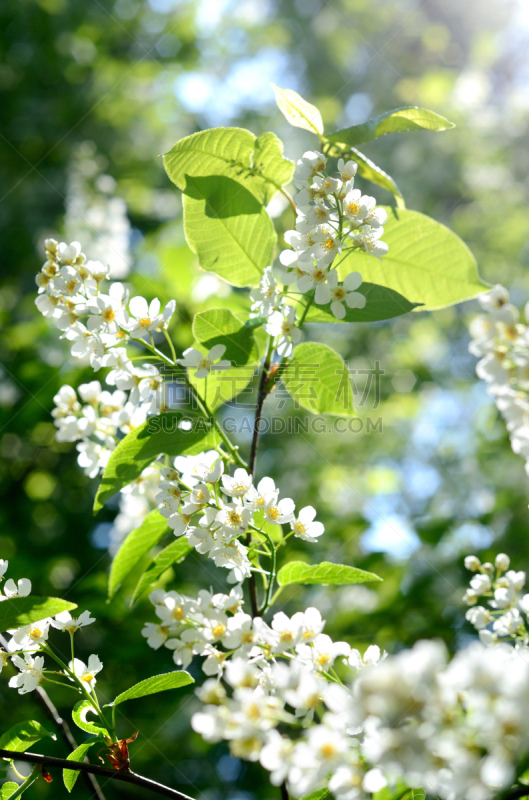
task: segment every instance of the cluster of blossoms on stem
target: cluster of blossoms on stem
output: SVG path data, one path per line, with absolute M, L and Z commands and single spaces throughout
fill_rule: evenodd
M 266 318 L 265 329 L 275 340 L 279 355 L 288 356 L 301 338 L 301 330 L 296 324 L 296 308 L 287 301 L 290 294 L 287 287 L 296 284 L 297 292 L 305 296 L 305 303 L 330 304 L 330 310 L 337 319 L 344 319 L 347 308 L 365 308 L 366 296 L 356 290 L 362 285 L 362 276 L 357 272 L 351 272 L 340 283 L 337 269 L 332 267 L 334 259 L 340 254 L 346 255 L 355 250 L 360 250 L 380 258 L 388 252 L 388 245 L 381 241 L 387 216 L 384 209 L 376 207 L 376 200 L 353 187 L 358 164 L 353 161 L 338 160 L 338 177 L 329 177 L 326 168 L 327 158 L 319 152 L 308 151 L 298 160 L 294 177 L 298 192 L 295 196 L 297 215 L 295 229 L 286 232 L 285 241 L 292 248 L 283 250 L 280 255 L 281 266 L 274 271 L 270 266 L 265 270 L 258 289 L 251 293 L 253 316 Z
M 102 291 L 102 282 L 110 276 L 110 268 L 97 261 L 87 260 L 78 242 L 59 243 L 52 238 L 45 241 L 46 261 L 36 279 L 40 294 L 35 302 L 38 309 L 44 316 L 52 319 L 65 338 L 72 342 L 71 353 L 74 358 L 88 359 L 94 370 L 112 364 L 103 362 L 112 347 L 135 339 L 140 340 L 158 331 L 166 330 L 175 309 L 175 301 L 170 301 L 162 312 L 159 300 L 154 299 L 150 304 L 142 297 L 129 298 L 129 292 L 124 284 L 117 282 L 111 283 L 106 292 Z M 134 372 L 131 364 L 127 361 L 111 365 L 116 367 L 122 380 L 130 377 L 121 373 Z M 133 388 L 129 378 L 130 386 L 120 388 Z
M 465 559 L 465 567 L 474 573 L 463 600 L 470 606 L 465 616 L 478 632 L 482 643 L 489 646 L 501 642 L 511 641 L 516 643 L 517 648 L 529 652 L 529 636 L 527 626 L 527 616 L 529 612 L 529 594 L 523 593 L 526 579 L 526 572 L 509 569 L 511 559 L 505 554 L 499 554 L 493 564 L 489 562 L 482 563 L 475 555 L 469 556 Z M 485 601 L 486 607 L 477 603 Z
M 262 763 L 274 785 L 285 783 L 295 798 L 320 789 L 329 789 L 338 800 L 360 800 L 389 784 L 393 791 L 418 786 L 443 799 L 487 800 L 513 783 L 517 764 L 529 748 L 529 662 L 525 645 L 514 635 L 499 633 L 485 644 L 497 644 L 486 651 L 482 642 L 476 642 L 450 660 L 442 642 L 424 641 L 390 658 L 373 645 L 362 655 L 344 642 L 333 643 L 322 631 L 324 623 L 316 608 L 310 608 L 289 618 L 282 611 L 274 615 L 269 627 L 260 617 L 252 619 L 239 609 L 230 616 L 219 620 L 219 629 L 226 628 L 220 640 L 228 652 L 213 658 L 205 643 L 196 651 L 207 657 L 202 668 L 210 677 L 196 693 L 205 706 L 192 717 L 193 728 L 209 742 L 228 741 L 233 756 Z M 498 573 L 493 588 L 505 613 L 505 588 L 514 607 L 526 574 L 510 572 L 508 558 L 500 553 L 495 565 L 481 565 L 474 555 L 467 558 L 465 563 L 481 577 L 491 571 Z M 197 641 L 196 630 L 189 626 L 189 641 Z M 514 648 L 505 643 L 507 637 L 517 644 Z
M 161 512 L 176 536 L 186 536 L 189 544 L 202 554 L 206 554 L 216 565 L 230 570 L 227 582 L 238 583 L 249 577 L 252 570 L 261 571 L 251 560 L 251 552 L 246 541 L 250 533 L 261 548 L 273 547 L 269 533 L 262 529 L 267 525 L 276 526 L 281 532 L 281 525 L 290 524 L 291 535 L 313 543 L 324 531 L 324 526 L 315 520 L 316 510 L 310 506 L 301 509 L 296 517 L 294 500 L 287 498 L 279 499 L 279 490 L 271 478 L 265 476 L 255 487 L 251 475 L 243 468 L 237 468 L 233 475 L 225 474 L 225 463 L 218 451 L 212 450 L 193 456 L 177 456 L 171 466 L 162 468 L 160 490 L 155 499 Z
M 79 398 L 72 387 L 64 385 L 54 399 L 56 407 L 53 413 L 59 441 L 78 441 L 79 464 L 91 478 L 104 469 L 118 439 L 118 432 L 124 435 L 143 422 L 149 413 L 158 413 L 165 408 L 163 376 L 155 365 L 146 363 L 140 365 L 128 355 L 125 345 L 130 342 L 142 343 L 145 337 L 152 339 L 152 333 L 166 330 L 175 308 L 173 300 L 161 311 L 159 300 L 154 299 L 149 306 L 143 297 L 129 298 L 128 289 L 121 283 L 111 283 L 107 290 L 102 283 L 109 277 L 109 269 L 99 262 L 86 259 L 78 242 L 66 243 L 48 239 L 45 243 L 47 259 L 36 278 L 40 293 L 35 302 L 42 314 L 52 320 L 62 332 L 62 337 L 72 342 L 71 355 L 83 363 L 89 363 L 95 371 L 108 367 L 105 382 L 112 390 L 103 390 L 99 380 L 79 386 Z
M 25 694 L 34 690 L 46 679 L 46 675 L 51 673 L 55 676 L 51 680 L 57 682 L 57 674 L 69 682 L 76 683 L 81 693 L 88 697 L 93 690 L 96 682 L 96 676 L 104 666 L 96 654 L 90 655 L 87 664 L 76 658 L 71 659 L 68 664 L 63 664 L 48 644 L 50 629 L 56 629 L 72 636 L 72 652 L 73 650 L 73 636 L 77 630 L 91 624 L 96 620 L 85 610 L 76 619 L 67 611 L 63 611 L 51 618 L 47 618 L 7 631 L 10 637 L 6 649 L 0 648 L 0 673 L 9 660 L 18 671 L 9 681 L 9 686 L 18 690 L 18 694 Z M 0 587 L 0 602 L 7 601 L 17 597 L 27 597 L 31 592 L 31 581 L 23 578 L 15 582 L 11 577 Z M 59 663 L 62 668 L 60 673 L 45 668 L 44 654 Z M 8 569 L 8 561 L 0 559 L 0 586 Z
M 54 416 L 58 441 L 77 442 L 78 464 L 91 479 L 103 472 L 119 440 L 145 421 L 149 415 L 166 411 L 169 407 L 163 373 L 154 363 L 142 363 L 142 355 L 130 356 L 126 346 L 156 354 L 154 338 L 165 334 L 175 309 L 175 301 L 171 300 L 163 311 L 157 298 L 148 303 L 143 297 L 131 297 L 125 284 L 117 282 L 104 285 L 111 271 L 99 261 L 87 260 L 78 242 L 66 243 L 49 239 L 45 241 L 46 261 L 36 279 L 39 290 L 36 305 L 40 312 L 59 328 L 62 337 L 71 343 L 71 355 L 83 365 L 88 364 L 96 371 L 104 370 L 106 390 L 99 379 L 80 385 L 77 390 L 65 384 L 55 396 Z M 120 511 L 114 525 L 118 540 L 141 523 L 146 514 L 155 506 L 154 499 L 161 477 L 159 468 L 147 468 L 138 480 L 120 492 Z M 225 345 L 217 345 L 205 355 L 189 347 L 174 364 L 194 371 L 195 377 L 204 378 L 212 371 L 226 368 L 231 362 L 219 360 L 225 352 Z
M 480 359 L 476 366 L 476 372 L 479 378 L 488 384 L 487 390 L 493 397 L 507 427 L 513 451 L 525 459 L 527 472 L 529 475 L 529 326 L 519 321 L 520 314 L 517 308 L 509 302 L 509 291 L 498 284 L 487 294 L 480 296 L 479 301 L 482 307 L 487 313 L 474 318 L 469 326 L 472 339 L 468 350 Z M 525 319 L 529 321 L 529 304 L 525 306 Z

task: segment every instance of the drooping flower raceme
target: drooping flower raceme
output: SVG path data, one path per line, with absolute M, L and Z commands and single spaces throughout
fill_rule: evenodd
M 520 314 L 517 308 L 509 302 L 509 292 L 504 287 L 497 285 L 487 294 L 480 296 L 479 301 L 486 313 L 473 319 L 470 325 L 470 331 L 472 338 L 469 349 L 472 354 L 480 358 L 476 366 L 476 372 L 479 378 L 487 383 L 487 391 L 493 398 L 505 422 L 514 452 L 524 458 L 526 471 L 529 476 L 529 328 L 527 324 L 529 320 L 529 303 L 524 310 L 526 325 L 519 321 Z

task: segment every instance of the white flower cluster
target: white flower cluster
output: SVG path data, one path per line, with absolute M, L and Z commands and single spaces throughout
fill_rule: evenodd
M 523 654 L 504 645 L 488 650 L 479 642 L 460 652 L 447 664 L 447 654 L 443 643 L 423 640 L 411 649 L 389 658 L 376 668 L 364 671 L 353 684 L 351 712 L 362 727 L 361 752 L 370 764 L 379 766 L 390 783 L 402 780 L 410 787 L 420 786 L 429 794 L 447 799 L 486 800 L 512 784 L 517 764 L 529 748 L 529 727 L 527 714 L 529 710 L 529 663 Z
M 63 385 L 54 398 L 55 408 L 52 412 L 57 430 L 56 439 L 63 442 L 79 442 L 76 449 L 79 451 L 78 462 L 90 478 L 96 477 L 105 467 L 111 454 L 117 443 L 118 431 L 125 435 L 146 420 L 149 403 L 137 405 L 129 399 L 124 391 L 118 390 L 111 392 L 103 390 L 99 381 L 93 381 L 86 384 L 81 384 L 78 389 L 79 398 L 74 389 L 68 385 Z M 159 380 L 160 389 L 152 390 L 152 379 L 141 379 L 140 384 L 145 384 L 145 393 L 155 403 L 159 402 L 157 395 L 161 390 L 161 380 Z
M 73 357 L 88 360 L 95 371 L 104 365 L 103 360 L 111 348 L 118 344 L 148 336 L 154 332 L 166 329 L 175 310 L 175 300 L 170 301 L 162 313 L 159 300 L 155 299 L 149 305 L 143 296 L 130 298 L 125 286 L 118 282 L 110 284 L 107 294 L 101 291 L 102 282 L 109 277 L 110 269 L 100 262 L 87 260 L 78 242 L 60 243 L 48 238 L 45 243 L 47 259 L 36 279 L 40 294 L 34 303 L 44 316 L 51 318 L 63 333 L 63 337 L 72 342 L 71 353 Z
M 337 270 L 330 267 L 337 254 L 361 250 L 380 258 L 388 252 L 388 245 L 381 241 L 387 216 L 384 209 L 376 207 L 376 200 L 353 187 L 358 164 L 352 161 L 338 160 L 339 177 L 333 178 L 327 175 L 325 156 L 318 152 L 308 151 L 298 160 L 294 177 L 298 192 L 295 197 L 297 215 L 295 230 L 286 231 L 285 240 L 291 249 L 283 250 L 280 255 L 281 267 L 275 270 L 267 266 L 258 288 L 252 292 L 252 316 L 266 318 L 265 329 L 275 340 L 275 346 L 280 356 L 289 356 L 293 348 L 301 339 L 301 330 L 296 325 L 296 308 L 287 302 L 288 289 L 281 290 L 279 284 L 285 287 L 296 284 L 297 291 L 303 295 L 311 294 L 306 301 L 330 305 L 331 312 L 338 319 L 344 319 L 347 308 L 365 308 L 366 296 L 356 290 L 362 285 L 362 276 L 357 272 L 352 272 L 340 283 Z
M 156 500 L 161 514 L 165 517 L 176 536 L 186 536 L 190 545 L 213 560 L 216 566 L 230 569 L 228 581 L 236 584 L 249 577 L 252 568 L 248 548 L 240 539 L 252 531 L 262 540 L 267 539 L 260 526 L 264 523 L 279 526 L 290 523 L 292 535 L 313 543 L 324 531 L 324 525 L 314 520 L 317 511 L 310 506 L 302 508 L 296 518 L 294 501 L 289 498 L 279 499 L 279 491 L 271 478 L 265 477 L 254 487 L 252 476 L 243 468 L 237 468 L 232 476 L 225 474 L 225 464 L 218 451 L 213 450 L 194 456 L 179 456 L 174 459 L 173 467 L 162 467 L 161 474 L 163 479 Z
M 502 642 L 513 641 L 518 649 L 527 649 L 529 642 L 527 623 L 529 611 L 529 594 L 522 594 L 526 580 L 526 572 L 510 570 L 510 558 L 504 553 L 497 555 L 494 565 L 490 562 L 481 563 L 475 555 L 469 556 L 465 559 L 465 567 L 474 573 L 463 599 L 470 607 L 466 613 L 466 618 L 479 633 L 480 641 L 488 646 Z M 486 602 L 486 606 L 477 604 L 482 599 Z
M 526 463 L 525 468 L 529 475 L 529 326 L 520 322 L 518 309 L 509 302 L 509 292 L 503 287 L 498 285 L 478 299 L 487 314 L 478 316 L 471 321 L 470 332 L 473 339 L 469 346 L 470 352 L 481 359 L 476 366 L 476 374 L 489 385 L 487 391 L 494 397 L 496 405 L 506 424 L 513 451 L 525 459 Z M 529 302 L 525 307 L 525 319 L 529 322 Z
M 289 792 L 296 797 L 327 787 L 338 800 L 359 800 L 389 784 L 395 787 L 422 787 L 430 794 L 447 799 L 486 800 L 513 782 L 516 764 L 529 747 L 528 701 L 529 695 L 529 663 L 516 651 L 501 645 L 486 653 L 478 642 L 448 662 L 444 644 L 424 641 L 395 656 L 380 660 L 379 648 L 372 647 L 359 665 L 359 653 L 347 660 L 360 670 L 343 685 L 324 680 L 322 673 L 315 672 L 311 662 L 290 653 L 286 648 L 282 655 L 290 659 L 286 664 L 264 647 L 260 656 L 252 659 L 236 657 L 225 666 L 224 681 L 209 678 L 197 693 L 205 707 L 192 717 L 193 728 L 211 742 L 228 740 L 233 756 L 260 762 L 276 786 L 286 780 Z M 313 648 L 320 635 L 313 637 Z
M 299 191 L 295 198 L 298 213 L 295 230 L 287 231 L 285 239 L 292 249 L 283 251 L 279 258 L 284 269 L 279 273 L 281 282 L 286 286 L 296 282 L 298 290 L 303 293 L 315 290 L 315 303 L 320 304 L 331 303 L 331 311 L 338 319 L 345 316 L 345 305 L 351 308 L 364 308 L 365 296 L 355 291 L 361 284 L 363 278 L 357 273 L 351 273 L 340 285 L 337 271 L 329 268 L 337 255 L 358 248 L 378 257 L 387 253 L 388 246 L 380 241 L 387 216 L 384 210 L 376 207 L 375 199 L 354 188 L 354 179 L 357 169 L 356 163 L 352 161 L 344 162 L 342 158 L 338 163 L 339 177 L 333 178 L 328 176 L 326 170 L 326 159 L 321 153 L 308 151 L 297 163 L 294 178 Z
M 18 670 L 17 674 L 9 680 L 9 686 L 18 690 L 19 694 L 25 694 L 32 691 L 45 680 L 45 656 L 36 654 L 43 651 L 49 655 L 53 655 L 48 645 L 48 638 L 50 627 L 73 635 L 77 630 L 95 622 L 88 611 L 82 612 L 77 619 L 72 617 L 67 610 L 57 614 L 54 618 L 46 618 L 7 632 L 11 637 L 6 650 L 0 649 L 0 672 L 9 660 Z M 75 658 L 68 664 L 68 672 L 62 674 L 70 680 L 75 679 L 88 689 L 92 689 L 96 681 L 95 675 L 102 669 L 103 665 L 97 655 L 91 654 L 87 664 Z M 0 592 L 0 601 L 8 601 L 16 597 L 27 597 L 31 591 L 31 581 L 22 577 L 16 582 L 12 579 L 6 580 Z M 0 584 L 8 568 L 8 561 L 0 559 Z
M 195 599 L 173 591 L 155 590 L 149 595 L 159 622 L 146 624 L 142 632 L 150 646 L 157 649 L 163 645 L 174 652 L 173 658 L 177 665 L 187 667 L 195 655 L 206 657 L 201 667 L 206 675 L 222 677 L 226 668 L 233 661 L 245 661 L 267 671 L 270 664 L 278 658 L 293 659 L 308 673 L 327 673 L 339 656 L 348 657 L 353 668 L 362 667 L 360 654 L 345 642 L 334 642 L 323 631 L 325 622 L 316 608 L 309 608 L 304 612 L 298 612 L 290 618 L 282 612 L 276 613 L 269 626 L 260 616 L 253 618 L 241 609 L 244 600 L 242 586 L 237 584 L 228 595 L 201 590 Z M 377 659 L 381 656 L 377 647 L 372 651 Z

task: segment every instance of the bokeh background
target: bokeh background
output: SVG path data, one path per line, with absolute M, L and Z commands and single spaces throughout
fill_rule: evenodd
M 183 240 L 180 196 L 165 175 L 159 156 L 186 134 L 214 125 L 236 125 L 278 133 L 292 159 L 316 144 L 309 134 L 289 127 L 275 106 L 270 82 L 299 91 L 320 108 L 328 130 L 360 122 L 371 115 L 403 105 L 427 106 L 457 123 L 456 129 L 441 134 L 413 133 L 369 143 L 364 151 L 396 179 L 410 207 L 427 213 L 453 228 L 471 246 L 485 280 L 507 284 L 519 306 L 529 300 L 528 237 L 529 8 L 525 0 L 252 0 L 4 0 L 0 5 L 0 225 L 2 230 L 0 312 L 2 335 L 0 359 L 0 557 L 12 560 L 12 577 L 30 577 L 38 594 L 60 594 L 90 609 L 99 619 L 80 639 L 81 654 L 98 653 L 106 665 L 99 685 L 105 699 L 151 673 L 172 669 L 170 651 L 149 651 L 139 631 L 152 612 L 145 601 L 129 611 L 131 580 L 109 605 L 105 600 L 110 548 L 116 547 L 115 506 L 92 518 L 94 484 L 77 469 L 74 445 L 55 444 L 51 400 L 61 384 L 93 379 L 91 371 L 75 368 L 58 336 L 36 312 L 34 276 L 43 261 L 42 241 L 49 235 L 82 241 L 84 253 L 112 264 L 114 273 L 147 297 L 178 300 L 172 331 L 179 348 L 189 346 L 192 315 L 205 304 L 247 309 L 248 296 L 201 272 Z M 271 474 L 298 505 L 315 504 L 327 533 L 310 551 L 295 543 L 289 554 L 345 562 L 378 572 L 385 579 L 378 589 L 358 587 L 285 591 L 280 605 L 290 611 L 315 603 L 328 619 L 328 632 L 362 647 L 375 642 L 392 652 L 423 637 L 442 636 L 453 650 L 471 637 L 462 606 L 464 554 L 509 551 L 517 568 L 529 565 L 529 483 L 522 461 L 511 452 L 502 422 L 474 373 L 474 359 L 468 355 L 468 321 L 479 309 L 474 301 L 451 309 L 365 326 L 331 325 L 313 333 L 339 350 L 355 370 L 372 369 L 377 360 L 384 372 L 378 409 L 372 391 L 361 414 L 382 419 L 383 432 L 263 437 L 258 473 Z M 195 701 L 191 692 L 131 703 L 120 723 L 123 736 L 141 730 L 132 752 L 134 769 L 200 798 L 240 800 L 278 797 L 257 768 L 231 758 L 225 746 L 208 747 L 188 726 Z M 0 689 L 1 728 L 26 718 L 45 719 L 29 697 L 20 699 L 1 676 Z M 191 592 L 213 581 L 200 558 L 192 556 L 163 577 L 163 584 Z M 58 774 L 53 784 L 32 787 L 33 797 L 67 797 Z M 133 788 L 105 785 L 107 798 L 141 797 Z M 287 211 L 276 201 L 271 209 L 280 231 L 291 225 Z M 370 187 L 380 202 L 391 203 L 390 195 Z M 69 697 L 59 692 L 53 697 L 64 711 Z M 49 744 L 46 752 L 63 755 L 62 744 Z M 89 796 L 81 780 L 76 796 Z

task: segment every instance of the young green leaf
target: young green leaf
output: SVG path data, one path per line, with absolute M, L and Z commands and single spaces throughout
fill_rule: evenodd
M 283 89 L 271 84 L 274 91 L 277 105 L 287 120 L 291 125 L 305 129 L 319 136 L 323 135 L 324 129 L 321 115 L 318 109 L 306 101 L 295 91 L 288 89 Z
M 84 699 L 77 703 L 72 710 L 72 718 L 74 722 L 78 727 L 86 732 L 94 734 L 97 736 L 103 735 L 101 736 L 108 737 L 108 730 L 100 723 L 95 707 L 91 701 L 87 699 Z M 86 715 L 90 714 L 97 717 L 97 722 L 88 719 Z
M 347 367 L 340 355 L 327 345 L 310 342 L 297 345 L 292 359 L 281 375 L 284 386 L 297 403 L 315 414 L 331 414 L 339 416 L 354 416 L 353 401 L 353 394 Z
M 76 761 L 83 761 L 86 753 L 96 742 L 102 743 L 100 739 L 96 738 L 81 744 L 67 756 L 67 760 Z M 68 792 L 71 792 L 80 773 L 78 770 L 73 770 L 63 769 L 63 781 Z
M 30 720 L 16 724 L 0 736 L 0 749 L 4 749 L 19 752 L 24 752 L 29 748 L 45 737 L 56 739 L 56 735 L 45 729 L 38 721 Z
M 188 177 L 186 191 L 184 195 L 184 230 L 189 247 L 198 255 L 201 268 L 214 272 L 233 285 L 240 287 L 257 285 L 265 267 L 271 263 L 272 250 L 276 240 L 275 228 L 265 209 L 254 196 L 241 184 L 226 176 Z
M 94 512 L 99 511 L 107 500 L 122 488 L 138 478 L 141 473 L 161 452 L 170 456 L 194 454 L 217 444 L 217 436 L 209 421 L 202 417 L 190 417 L 181 412 L 170 411 L 150 418 L 144 423 L 136 428 L 121 441 L 113 452 L 105 469 L 94 504 Z M 187 422 L 191 427 L 186 427 Z
M 365 122 L 327 135 L 328 141 L 350 147 L 372 140 L 391 133 L 421 130 L 434 131 L 441 131 L 455 127 L 454 123 L 430 110 L 414 107 L 406 107 L 390 111 L 370 119 Z
M 452 305 L 476 296 L 490 288 L 479 277 L 475 258 L 463 241 L 454 233 L 442 224 L 416 211 L 394 209 L 386 207 L 389 216 L 384 228 L 383 240 L 389 245 L 388 254 L 379 260 L 365 253 L 354 253 L 352 257 L 342 257 L 336 262 L 341 279 L 353 269 L 359 271 L 365 280 L 393 289 L 403 295 L 423 304 L 419 310 L 432 310 Z
M 396 199 L 397 208 L 405 208 L 404 199 L 400 190 L 394 179 L 366 156 L 354 148 L 347 148 L 346 154 L 359 165 L 357 174 L 361 177 L 389 191 Z M 337 155 L 343 152 L 335 148 L 334 151 Z
M 277 191 L 291 180 L 294 168 L 293 162 L 283 157 L 283 143 L 272 133 L 264 133 L 258 138 L 248 131 L 240 128 L 227 127 L 212 129 L 195 133 L 177 142 L 164 157 L 164 165 L 169 177 L 182 191 L 186 192 L 188 185 L 188 178 L 211 176 L 225 176 L 236 181 L 247 189 L 260 203 L 266 205 Z
M 138 698 L 154 694 L 172 689 L 181 688 L 187 685 L 194 683 L 194 679 L 185 671 L 179 670 L 173 672 L 155 676 L 144 680 L 133 686 L 116 697 L 114 701 L 114 706 L 129 700 Z
M 366 296 L 366 306 L 362 309 L 352 309 L 346 308 L 345 318 L 339 320 L 333 315 L 329 304 L 320 306 L 313 305 L 307 315 L 307 322 L 370 322 L 384 320 L 400 316 L 407 313 L 421 304 L 411 302 L 397 292 L 386 287 L 364 282 L 356 291 Z M 350 258 L 350 266 L 354 268 L 354 253 Z
M 259 363 L 260 353 L 260 348 L 255 336 L 256 329 L 236 317 L 228 308 L 214 308 L 196 314 L 193 321 L 192 330 L 196 340 L 208 349 L 217 344 L 225 344 L 226 350 L 222 358 L 228 360 L 235 366 L 253 365 Z
M 174 564 L 177 564 L 184 560 L 188 553 L 193 549 L 184 537 L 180 537 L 174 541 L 157 554 L 150 566 L 142 575 L 134 591 L 131 601 L 131 605 L 148 589 L 153 585 L 166 570 Z
M 4 631 L 22 626 L 53 616 L 63 611 L 70 611 L 78 607 L 76 604 L 54 597 L 41 597 L 29 596 L 23 597 L 9 598 L 0 603 L 0 631 Z
M 9 781 L 1 785 L 0 792 L 0 800 L 8 800 L 14 793 L 19 788 L 18 784 L 12 781 Z
M 165 519 L 156 508 L 148 514 L 140 526 L 127 535 L 112 562 L 109 578 L 108 590 L 109 600 L 113 596 L 126 577 L 149 551 L 151 547 L 158 543 L 161 539 L 170 529 Z
M 382 580 L 378 575 L 346 565 L 336 564 L 329 562 L 322 562 L 316 565 L 312 565 L 297 561 L 293 561 L 282 567 L 277 574 L 277 581 L 280 586 L 298 583 L 305 584 L 341 585 L 346 584 L 356 584 Z

